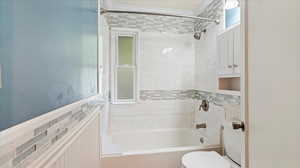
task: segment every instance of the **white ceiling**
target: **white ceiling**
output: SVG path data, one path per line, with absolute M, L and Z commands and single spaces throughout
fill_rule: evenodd
M 202 8 L 206 0 L 107 0 L 110 1 L 113 5 L 114 6 L 118 6 L 125 5 L 134 6 L 140 8 L 149 8 L 177 10 L 188 11 L 194 11 L 200 8 Z

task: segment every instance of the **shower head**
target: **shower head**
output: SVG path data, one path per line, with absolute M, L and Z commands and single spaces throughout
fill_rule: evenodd
M 200 40 L 201 38 L 201 32 L 196 32 L 194 33 L 194 37 L 196 40 Z
M 194 36 L 194 37 L 196 40 L 200 40 L 202 35 L 202 33 L 206 33 L 206 29 L 204 29 L 200 31 L 195 31 Z

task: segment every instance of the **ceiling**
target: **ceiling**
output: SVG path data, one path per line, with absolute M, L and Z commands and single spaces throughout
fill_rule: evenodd
M 194 11 L 202 7 L 207 0 L 110 0 L 113 5 L 128 5 L 137 7 L 142 8 L 149 8 L 164 9 L 177 10 L 190 11 Z

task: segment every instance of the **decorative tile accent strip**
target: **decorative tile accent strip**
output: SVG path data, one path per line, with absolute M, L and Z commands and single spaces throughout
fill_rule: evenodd
M 216 105 L 222 106 L 226 104 L 235 104 L 239 105 L 240 103 L 240 96 L 227 95 L 223 94 L 216 93 L 203 91 L 195 90 L 195 92 L 194 99 L 201 100 L 209 100 L 207 101 L 212 102 Z
M 192 99 L 195 93 L 195 91 L 193 90 L 141 90 L 140 93 L 140 99 L 143 100 L 177 100 Z
M 30 140 L 20 146 L 16 148 L 16 154 L 18 155 L 23 152 L 27 149 L 35 144 L 39 141 L 47 136 L 47 130 L 42 133 L 36 136 Z
M 53 138 L 52 137 L 51 143 L 53 144 L 63 137 L 68 131 L 68 128 L 66 128 L 57 135 Z
M 13 158 L 12 164 L 13 162 L 13 166 L 17 166 L 19 163 L 25 159 L 30 155 L 37 150 L 37 149 L 36 145 L 33 145 L 33 146 L 29 148 L 29 149 L 24 152 L 20 154 L 14 159 Z
M 182 34 L 191 33 L 194 31 L 194 27 L 195 21 L 194 19 L 189 19 L 179 18 L 164 16 L 139 15 L 136 14 L 124 14 L 108 13 L 110 14 L 105 14 L 109 27 L 128 28 L 140 29 L 141 31 L 150 32 L 169 32 Z
M 9 151 L 1 151 L 1 146 L 0 149 L 0 161 L 0 168 L 4 167 L 7 168 L 22 167 L 26 167 L 35 160 L 48 149 L 62 138 L 76 126 L 85 118 L 91 114 L 99 107 L 103 105 L 102 101 L 94 100 L 84 104 L 79 107 L 56 118 L 40 126 L 33 130 L 33 137 L 27 141 L 20 145 L 14 148 L 13 154 Z M 4 153 L 7 152 L 7 154 Z
M 214 104 L 222 106 L 222 105 L 227 104 L 240 104 L 240 97 L 238 96 L 220 94 L 218 93 L 208 92 L 196 90 L 190 89 L 192 90 L 141 90 L 140 93 L 140 99 L 144 101 L 149 100 L 181 100 L 192 99 L 201 100 L 205 99 L 209 101 L 209 102 L 213 102 Z
M 45 124 L 39 127 L 34 130 L 34 135 L 37 135 L 42 132 L 46 130 L 57 123 L 58 123 L 66 118 L 72 114 L 72 111 L 69 112 L 59 117 L 58 118 L 48 122 L 48 123 Z
M 205 9 L 199 16 L 201 17 L 205 17 L 210 18 L 216 20 L 221 20 L 223 15 L 223 1 L 221 0 L 213 0 Z M 196 26 L 198 30 L 202 30 L 206 28 L 211 23 L 203 21 L 196 21 L 198 22 L 194 25 Z

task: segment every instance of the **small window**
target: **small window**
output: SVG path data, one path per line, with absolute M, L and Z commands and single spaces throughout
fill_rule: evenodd
M 240 7 L 236 7 L 236 8 L 229 9 L 225 9 L 225 27 L 227 28 L 231 27 L 240 23 Z
M 117 29 L 113 29 L 112 32 L 112 77 L 112 84 L 111 93 L 112 103 L 117 103 L 115 104 L 122 103 L 136 103 L 138 95 L 137 86 L 137 65 L 138 43 L 138 32 L 134 31 L 124 31 Z
M 240 23 L 240 16 L 241 18 L 240 11 L 240 4 L 239 0 L 225 0 L 224 13 L 225 24 L 225 28 L 227 28 L 231 27 Z

